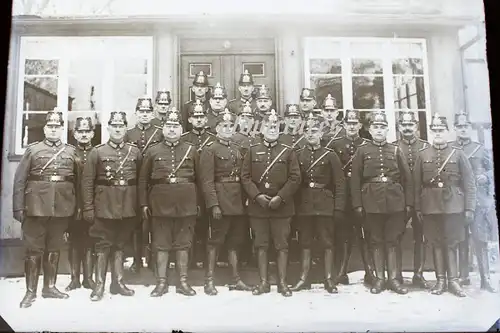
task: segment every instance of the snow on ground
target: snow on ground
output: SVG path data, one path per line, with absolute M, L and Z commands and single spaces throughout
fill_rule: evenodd
M 260 332 L 269 331 L 282 332 L 313 331 L 317 332 L 356 331 L 487 331 L 500 316 L 500 294 L 492 294 L 479 290 L 479 278 L 473 274 L 473 285 L 466 288 L 468 297 L 460 299 L 448 293 L 441 296 L 432 295 L 425 291 L 414 291 L 402 296 L 386 291 L 380 295 L 373 295 L 360 283 L 364 272 L 354 272 L 349 274 L 351 281 L 350 286 L 339 286 L 339 295 L 329 295 L 317 284 L 313 290 L 294 293 L 293 297 L 285 298 L 278 294 L 274 286 L 270 294 L 254 296 L 247 292 L 231 292 L 225 287 L 219 287 L 219 295 L 211 297 L 204 294 L 202 286 L 195 288 L 198 293 L 194 298 L 176 294 L 172 285 L 169 293 L 158 299 L 148 297 L 152 287 L 131 286 L 136 292 L 135 297 L 111 296 L 106 288 L 105 299 L 95 303 L 89 300 L 90 290 L 82 289 L 71 292 L 69 300 L 50 300 L 39 297 L 30 309 L 19 309 L 19 303 L 25 292 L 24 279 L 16 278 L 0 279 L 0 313 L 15 331 L 57 331 L 76 332 L 106 331 L 165 332 L 177 329 L 193 332 Z M 58 276 L 57 285 L 62 291 L 69 281 L 69 275 Z M 498 289 L 500 274 L 494 274 L 492 278 Z M 433 279 L 434 273 L 426 273 L 426 278 Z M 405 278 L 411 278 L 411 273 L 406 273 Z M 40 295 L 42 278 L 40 278 L 39 293 Z

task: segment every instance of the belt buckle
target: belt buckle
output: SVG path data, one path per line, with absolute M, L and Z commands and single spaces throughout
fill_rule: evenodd
M 170 183 L 174 184 L 177 183 L 177 178 L 175 177 L 170 177 L 169 179 Z
M 267 182 L 264 184 L 265 188 L 269 189 L 270 188 L 270 184 Z
M 57 176 L 54 175 L 50 176 L 49 180 L 53 182 L 58 180 L 58 176 Z
M 347 177 L 351 177 L 351 173 L 350 170 L 347 174 Z
M 237 182 L 241 181 L 240 180 L 239 176 L 235 176 L 235 181 Z
M 126 181 L 122 179 L 119 180 L 119 185 L 123 186 L 124 185 L 126 184 Z
M 315 184 L 314 182 L 310 182 L 309 185 L 310 188 L 314 188 Z
M 442 188 L 444 186 L 443 182 L 438 182 L 437 184 L 439 188 Z

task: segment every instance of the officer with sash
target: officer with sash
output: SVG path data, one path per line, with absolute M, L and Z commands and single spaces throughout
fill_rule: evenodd
M 364 226 L 370 233 L 376 279 L 370 291 L 375 294 L 381 293 L 386 286 L 391 290 L 399 294 L 406 294 L 409 290 L 403 287 L 397 279 L 397 247 L 398 241 L 406 226 L 406 222 L 413 212 L 414 194 L 412 176 L 406 159 L 398 146 L 387 142 L 388 124 L 386 114 L 382 111 L 376 111 L 371 118 L 370 131 L 373 141 L 359 147 L 352 162 L 352 172 L 350 186 L 351 192 L 352 206 L 359 219 L 364 219 Z M 387 285 L 385 280 L 386 260 L 388 275 Z
M 285 126 L 284 130 L 280 136 L 280 142 L 291 147 L 296 150 L 300 149 L 301 147 L 305 146 L 306 142 L 304 133 L 302 130 L 304 126 L 303 116 L 299 110 L 299 105 L 295 104 L 287 104 L 286 106 L 284 118 L 285 122 Z
M 209 87 L 209 83 L 207 75 L 202 71 L 201 71 L 195 75 L 193 82 L 193 86 L 191 87 L 191 91 L 194 95 L 194 99 L 191 100 L 185 103 L 181 111 L 182 119 L 182 125 L 184 131 L 188 131 L 192 128 L 192 124 L 188 120 L 193 110 L 192 110 L 197 102 L 199 100 L 203 107 L 203 110 L 207 110 L 210 106 L 208 98 Z
M 79 187 L 80 162 L 73 146 L 61 142 L 61 138 L 64 128 L 62 113 L 55 110 L 47 114 L 44 129 L 45 140 L 38 142 L 34 142 L 27 147 L 16 170 L 13 186 L 13 218 L 22 224 L 23 240 L 26 250 L 25 263 L 26 293 L 20 304 L 21 309 L 30 307 L 36 298 L 38 281 L 43 258 L 43 282 L 42 297 L 49 298 L 65 299 L 70 296 L 61 292 L 55 287 L 61 248 L 64 246 L 64 235 L 70 222 L 77 210 Z
M 254 82 L 252 74 L 249 73 L 246 69 L 240 76 L 238 89 L 240 94 L 240 98 L 237 98 L 229 101 L 228 107 L 231 113 L 238 115 L 242 110 L 243 106 L 248 102 L 250 105 L 252 112 L 256 109 L 256 102 L 253 97 L 254 89 Z
M 96 238 L 95 249 L 97 257 L 96 268 L 96 286 L 92 292 L 90 297 L 92 301 L 98 301 L 102 299 L 104 292 L 108 260 L 111 254 L 111 265 L 112 281 L 110 287 L 111 294 L 119 294 L 125 296 L 134 296 L 134 291 L 129 289 L 123 282 L 123 273 L 124 247 L 139 223 L 138 218 L 139 207 L 137 205 L 137 180 L 142 159 L 141 150 L 134 144 L 125 141 L 127 129 L 126 112 L 111 112 L 110 118 L 108 122 L 109 141 L 94 148 L 88 156 L 87 162 L 84 167 L 82 181 L 83 209 L 83 219 L 92 224 L 89 232 L 90 236 Z
M 315 97 L 315 93 L 314 89 L 307 88 L 303 88 L 300 95 L 299 100 L 299 109 L 303 117 L 308 117 L 309 113 L 316 112 L 313 110 L 315 110 L 317 103 Z
M 70 243 L 68 256 L 70 264 L 71 280 L 65 291 L 70 291 L 81 287 L 82 286 L 87 289 L 95 289 L 95 283 L 92 277 L 94 265 L 94 248 L 93 241 L 89 235 L 89 224 L 82 220 L 82 210 L 83 203 L 80 196 L 80 201 L 78 205 L 78 210 L 74 220 L 70 221 L 68 230 Z M 76 153 L 81 163 L 81 169 L 83 172 L 83 167 L 92 148 L 91 141 L 94 136 L 94 126 L 90 117 L 78 117 L 75 121 L 73 132 L 74 137 L 77 142 Z M 83 267 L 83 280 L 80 284 L 80 268 Z
M 194 296 L 196 293 L 188 283 L 188 265 L 189 253 L 192 243 L 198 209 L 196 193 L 198 192 L 197 185 L 201 183 L 198 177 L 199 167 L 199 156 L 195 146 L 180 140 L 182 131 L 180 114 L 175 110 L 169 112 L 167 119 L 163 127 L 164 141 L 153 146 L 145 155 L 139 179 L 139 200 L 144 221 L 152 217 L 152 243 L 156 259 L 155 272 L 157 283 L 151 294 L 152 297 L 159 297 L 168 292 L 168 286 L 167 273 L 170 251 L 176 251 L 176 266 L 180 278 L 175 292 L 187 296 Z
M 170 109 L 172 100 L 170 91 L 165 90 L 167 89 L 162 89 L 157 92 L 157 94 L 154 107 L 156 115 L 154 119 L 150 122 L 154 125 L 162 127 L 166 119 L 167 113 Z
M 407 160 L 411 172 L 413 173 L 415 161 L 419 151 L 428 147 L 429 143 L 417 137 L 416 133 L 418 129 L 418 121 L 415 113 L 410 111 L 405 111 L 400 114 L 399 121 L 399 131 L 402 138 L 394 143 L 401 149 Z M 414 214 L 410 217 L 413 231 L 414 245 L 414 274 L 412 280 L 413 285 L 422 288 L 427 288 L 428 284 L 423 276 L 424 264 L 425 266 L 426 242 L 423 233 L 421 221 Z M 401 238 L 398 244 L 398 280 L 403 285 L 402 266 L 402 259 Z
M 415 209 L 417 217 L 422 221 L 424 234 L 429 243 L 433 245 L 433 254 L 437 283 L 431 290 L 432 294 L 441 295 L 445 290 L 447 284 L 447 290 L 459 297 L 467 296 L 459 284 L 457 261 L 457 246 L 465 237 L 465 224 L 473 222 L 476 202 L 475 176 L 466 155 L 462 149 L 447 142 L 448 126 L 446 118 L 436 113 L 431 121 L 430 128 L 433 134 L 433 140 L 432 145 L 420 151 L 418 155 L 414 170 L 415 194 Z
M 270 286 L 268 278 L 268 250 L 270 237 L 272 237 L 274 246 L 278 252 L 277 264 L 278 268 L 278 292 L 287 297 L 292 295 L 286 281 L 288 254 L 288 241 L 291 219 L 295 213 L 294 196 L 301 183 L 300 167 L 294 150 L 278 142 L 279 134 L 279 127 L 278 118 L 274 109 L 265 123 L 262 142 L 251 147 L 244 157 L 241 175 L 241 181 L 244 189 L 249 199 L 248 210 L 251 226 L 255 233 L 254 245 L 258 250 L 258 264 L 261 283 L 253 289 L 253 295 L 259 295 L 270 292 Z
M 346 135 L 346 131 L 344 127 L 341 122 L 337 120 L 339 115 L 339 111 L 336 105 L 336 99 L 329 94 L 328 94 L 323 103 L 321 113 L 324 123 L 323 132 L 322 145 L 327 148 L 332 148 L 333 141 L 337 139 Z
M 137 145 L 143 155 L 150 146 L 162 140 L 162 127 L 153 124 L 153 112 L 154 108 L 151 98 L 147 97 L 138 98 L 135 114 L 138 122 L 133 128 L 127 131 L 125 141 Z M 133 236 L 134 259 L 131 267 L 131 271 L 136 273 L 139 272 L 143 265 L 144 242 L 146 245 L 146 255 L 148 266 L 151 261 L 151 254 L 149 248 L 149 231 L 144 229 L 148 222 L 145 223 L 137 224 L 137 230 L 134 231 Z
M 490 235 L 496 232 L 496 222 L 492 220 L 489 213 L 495 206 L 492 187 L 493 177 L 493 162 L 490 156 L 486 152 L 483 145 L 477 142 L 471 141 L 471 124 L 468 114 L 464 113 L 459 113 L 455 115 L 455 129 L 457 138 L 455 145 L 461 147 L 466 155 L 470 163 L 476 179 L 477 199 L 474 222 L 466 226 L 465 236 L 465 241 L 459 244 L 459 264 L 461 283 L 465 285 L 470 283 L 469 276 L 469 227 L 471 232 L 474 247 L 481 279 L 481 288 L 491 292 L 496 292 L 491 285 L 489 271 L 488 242 Z
M 333 271 L 335 224 L 343 222 L 344 216 L 346 193 L 345 179 L 340 160 L 336 153 L 332 150 L 322 147 L 320 143 L 322 134 L 319 121 L 310 113 L 304 132 L 307 144 L 297 152 L 302 177 L 302 187 L 297 197 L 297 215 L 301 253 L 301 277 L 297 284 L 291 288 L 292 292 L 310 288 L 311 284 L 308 278 L 312 262 L 311 249 L 316 234 L 324 252 L 324 288 L 329 293 L 337 293 Z
M 216 134 L 216 127 L 218 120 L 222 115 L 227 105 L 227 93 L 223 86 L 222 86 L 218 82 L 211 92 L 209 102 L 210 106 L 206 113 L 207 113 L 207 126 L 212 133 Z
M 352 208 L 349 187 L 347 182 L 347 193 L 348 197 L 345 210 L 347 218 L 336 224 L 336 247 L 335 251 L 336 257 L 335 263 L 339 268 L 338 275 L 336 281 L 341 284 L 348 285 L 349 281 L 347 273 L 350 258 L 352 251 L 353 242 L 355 237 L 358 239 L 358 243 L 365 272 L 364 281 L 366 285 L 372 285 L 374 281 L 372 259 L 371 253 L 369 250 L 369 231 L 363 227 L 363 221 L 357 217 Z M 330 145 L 338 155 L 342 164 L 342 169 L 346 178 L 349 182 L 352 174 L 352 163 L 356 152 L 359 147 L 366 145 L 369 142 L 359 136 L 359 131 L 361 127 L 360 118 L 360 112 L 356 110 L 346 110 L 346 114 L 344 118 L 344 124 L 346 132 L 346 136 L 342 137 L 337 137 Z

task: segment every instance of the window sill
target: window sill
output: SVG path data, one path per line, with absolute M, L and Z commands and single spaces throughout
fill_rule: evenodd
M 9 153 L 7 157 L 8 161 L 11 162 L 19 162 L 21 160 L 22 156 L 22 155 L 15 154 L 13 153 Z

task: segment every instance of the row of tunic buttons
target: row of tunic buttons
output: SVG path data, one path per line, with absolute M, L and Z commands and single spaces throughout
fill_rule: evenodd
M 267 166 L 269 166 L 271 159 L 271 147 L 268 147 L 267 150 Z M 268 183 L 268 179 L 269 173 L 267 173 L 265 179 L 266 179 L 265 186 L 267 188 L 271 187 L 270 186 L 269 181 Z

